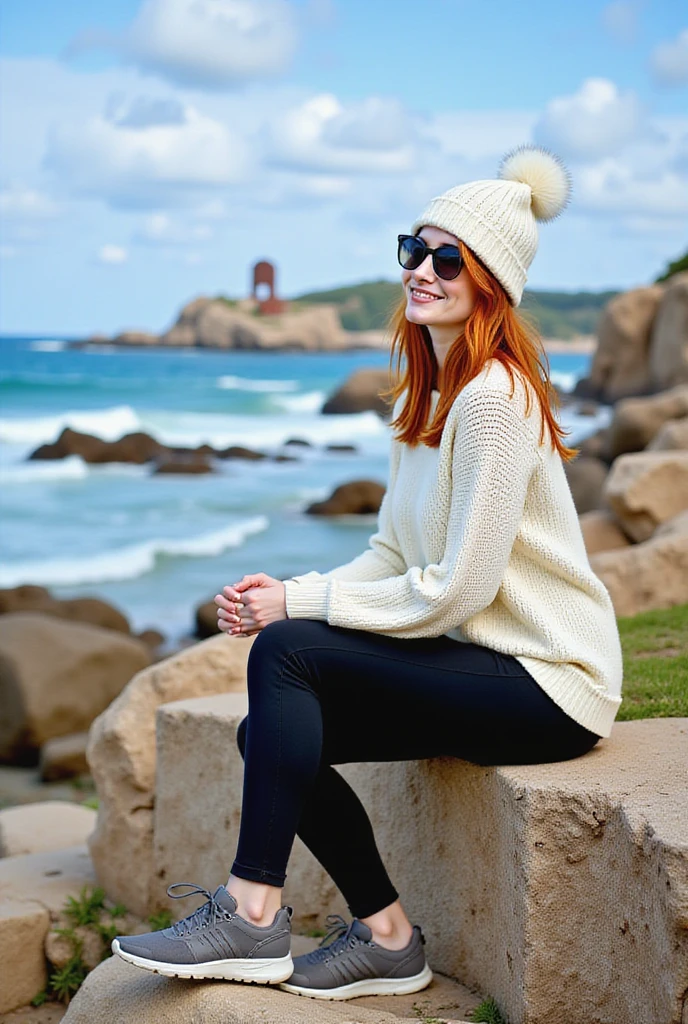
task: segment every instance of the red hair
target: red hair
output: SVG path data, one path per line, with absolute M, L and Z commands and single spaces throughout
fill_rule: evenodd
M 540 444 L 547 424 L 551 444 L 566 462 L 578 455 L 579 449 L 567 447 L 561 440 L 567 433 L 556 420 L 552 410 L 559 411 L 560 397 L 550 380 L 549 362 L 537 328 L 525 315 L 516 311 L 503 287 L 489 270 L 463 242 L 459 241 L 465 269 L 476 286 L 477 294 L 474 308 L 467 321 L 459 343 L 452 345 L 447 354 L 442 373 L 442 390 L 433 421 L 425 428 L 430 409 L 431 391 L 436 385 L 438 366 L 427 327 L 409 322 L 405 317 L 406 299 L 402 300 L 392 315 L 390 323 L 393 335 L 389 367 L 398 382 L 380 394 L 393 403 L 406 390 L 407 398 L 399 414 L 391 423 L 398 439 L 414 447 L 422 443 L 429 447 L 438 447 L 447 416 L 457 395 L 481 370 L 489 358 L 497 359 L 505 366 L 511 380 L 511 395 L 514 390 L 514 367 L 531 384 L 538 398 L 541 412 Z M 526 413 L 530 410 L 531 391 L 526 388 Z M 407 369 L 401 374 L 401 361 L 405 356 Z M 396 372 L 391 368 L 396 355 Z

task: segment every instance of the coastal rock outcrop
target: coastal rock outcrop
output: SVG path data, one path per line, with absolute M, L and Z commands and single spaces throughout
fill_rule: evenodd
M 605 497 L 624 533 L 638 543 L 649 540 L 659 525 L 688 508 L 688 452 L 652 452 L 629 453 L 616 459 L 605 483 Z
M 360 480 L 343 484 L 335 488 L 330 497 L 323 501 L 312 503 L 306 510 L 308 514 L 317 515 L 349 515 L 374 514 L 378 512 L 385 492 L 385 486 L 375 481 L 367 480 Z
M 96 814 L 94 810 L 66 801 L 47 801 L 0 809 L 0 858 L 57 850 L 83 844 L 95 826 Z
M 165 447 L 144 432 L 136 432 L 126 435 L 114 442 L 105 441 L 98 437 L 73 430 L 67 426 L 62 432 L 55 442 L 42 445 L 28 456 L 29 460 L 61 459 L 73 455 L 79 455 L 86 463 L 97 464 L 113 462 L 143 464 L 159 456 Z
M 51 738 L 87 729 L 96 716 L 102 712 L 136 673 L 150 664 L 151 656 L 147 647 L 139 641 L 114 630 L 96 626 L 57 620 L 53 617 L 35 612 L 22 612 L 0 616 L 0 706 L 4 710 L 0 719 L 0 761 L 35 765 L 42 745 Z
M 370 410 L 384 417 L 389 416 L 393 404 L 381 397 L 380 392 L 387 389 L 391 383 L 390 375 L 387 369 L 363 368 L 356 371 L 327 399 L 321 410 L 321 414 L 343 414 L 358 413 Z
M 58 618 L 102 627 L 126 634 L 130 634 L 130 625 L 127 618 L 121 611 L 102 599 L 94 597 L 83 597 L 67 599 L 57 599 L 45 588 L 37 585 L 25 584 L 17 587 L 0 589 L 0 615 L 21 612 L 37 612 Z
M 598 344 L 589 375 L 577 382 L 574 395 L 612 404 L 623 398 L 660 392 L 675 385 L 688 382 L 688 272 L 674 274 L 666 283 L 632 290 L 617 296 L 605 307 L 598 328 Z

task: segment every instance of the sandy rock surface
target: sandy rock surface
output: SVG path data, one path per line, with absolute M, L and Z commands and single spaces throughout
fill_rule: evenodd
M 13 857 L 19 855 L 40 853 L 84 844 L 95 826 L 96 814 L 94 810 L 67 801 L 50 801 L 0 809 L 0 857 Z

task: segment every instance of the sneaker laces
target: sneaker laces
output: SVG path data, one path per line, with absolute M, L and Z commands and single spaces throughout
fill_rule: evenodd
M 332 914 L 327 916 L 326 923 L 330 928 L 319 944 L 318 948 L 312 951 L 307 955 L 310 963 L 320 962 L 334 956 L 338 955 L 348 948 L 352 948 L 361 940 L 356 936 L 351 934 L 355 919 L 348 923 L 340 914 Z M 330 939 L 334 939 L 330 945 L 326 945 Z
M 187 917 L 173 924 L 172 931 L 177 937 L 181 937 L 208 924 L 213 925 L 219 920 L 228 920 L 232 915 L 217 902 L 210 891 L 193 883 L 174 883 L 167 888 L 167 895 L 173 899 L 181 899 L 192 895 L 203 894 L 208 901 Z M 179 886 L 189 887 L 191 891 L 180 894 L 175 894 L 170 891 Z

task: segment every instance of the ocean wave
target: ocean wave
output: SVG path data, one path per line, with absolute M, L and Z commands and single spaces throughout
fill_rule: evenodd
M 552 382 L 564 391 L 568 393 L 572 392 L 580 375 L 575 372 L 553 370 L 550 374 Z
M 267 380 L 244 378 L 238 376 L 226 375 L 217 379 L 216 386 L 224 390 L 237 390 L 255 392 L 287 392 L 297 390 L 299 386 L 299 382 L 295 380 Z
M 0 466 L 0 483 L 5 485 L 10 484 L 21 484 L 35 482 L 62 480 L 77 480 L 84 479 L 88 474 L 88 467 L 79 456 L 74 455 L 62 459 L 45 462 L 38 461 Z
M 327 397 L 327 392 L 320 390 L 316 390 L 293 396 L 275 396 L 271 399 L 273 405 L 290 413 L 319 413 Z
M 0 440 L 10 443 L 21 444 L 40 444 L 54 441 L 65 427 L 97 436 L 105 440 L 117 440 L 124 434 L 141 429 L 141 422 L 136 412 L 130 406 L 124 405 L 101 410 L 79 411 L 69 411 L 53 416 L 26 418 L 0 418 Z
M 159 558 L 196 558 L 217 556 L 227 549 L 240 546 L 247 537 L 264 531 L 269 525 L 268 517 L 260 515 L 216 531 L 189 538 L 158 538 L 111 551 L 78 558 L 46 560 L 3 565 L 0 569 L 0 587 L 10 587 L 31 583 L 49 586 L 63 586 L 135 579 L 153 571 Z
M 30 342 L 29 348 L 34 351 L 45 352 L 62 352 L 67 346 L 67 342 L 64 340 L 52 339 L 40 339 Z

